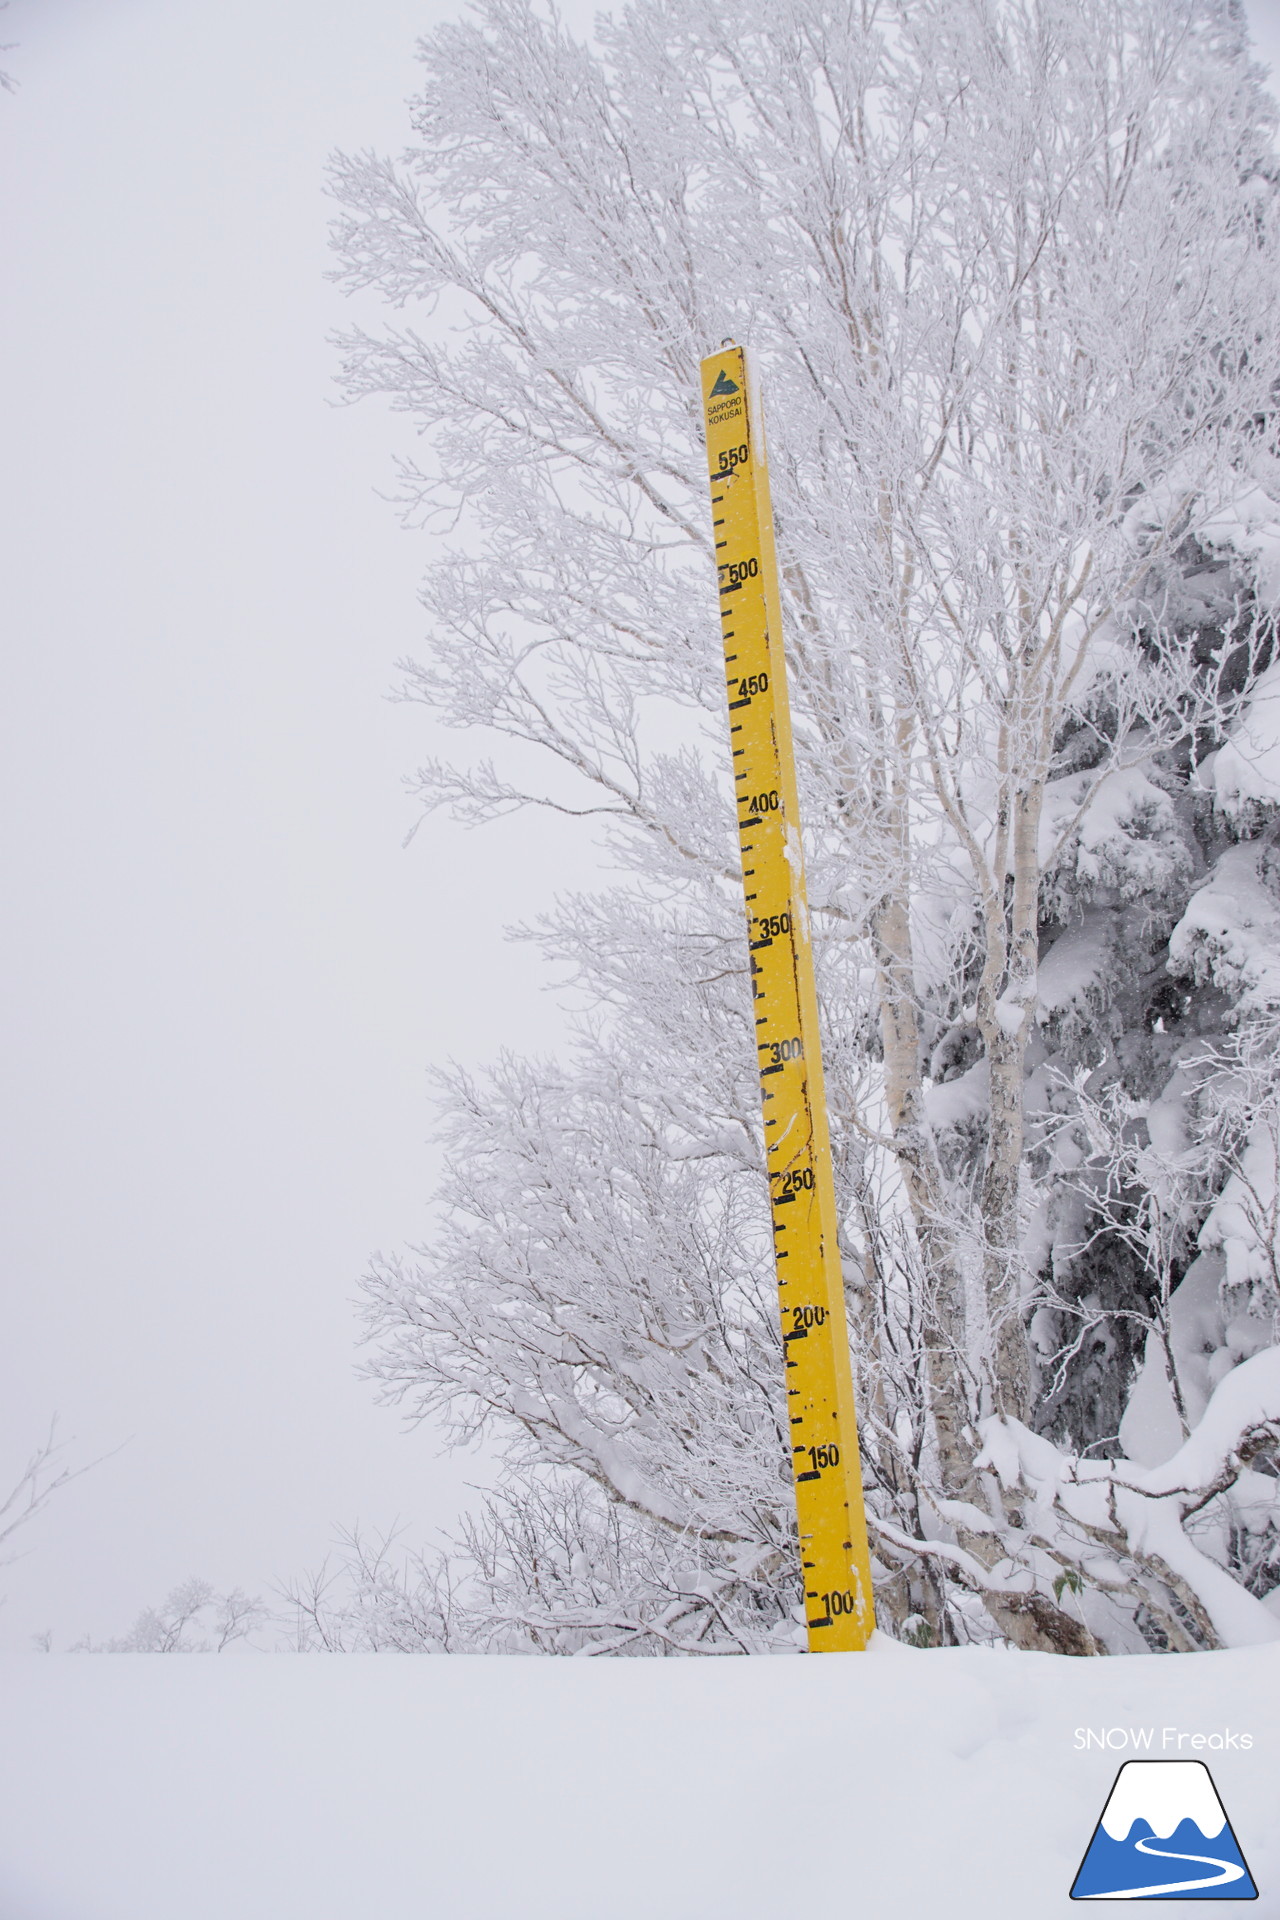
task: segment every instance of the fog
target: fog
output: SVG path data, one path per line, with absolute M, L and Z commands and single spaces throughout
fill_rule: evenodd
M 415 37 L 446 9 L 406 4 L 119 0 L 110 5 L 18 3 L 5 16 L 6 66 L 20 84 L 0 101 L 4 148 L 4 634 L 5 1103 L 0 1478 L 8 1487 L 56 1412 L 73 1466 L 107 1454 L 20 1536 L 25 1557 L 3 1575 L 0 1646 L 117 1632 L 189 1574 L 258 1591 L 323 1558 L 338 1525 L 405 1526 L 415 1540 L 452 1518 L 486 1464 L 404 1424 L 356 1375 L 356 1281 L 370 1253 L 423 1237 L 436 1168 L 428 1071 L 433 1062 L 556 1045 L 563 1025 L 530 957 L 502 935 L 590 856 L 586 840 L 551 822 L 512 823 L 473 835 L 438 821 L 401 846 L 416 817 L 401 780 L 439 745 L 425 713 L 386 698 L 425 627 L 415 592 L 429 553 L 381 497 L 411 430 L 376 409 L 336 407 L 330 334 L 352 308 L 327 282 L 325 155 L 333 146 L 404 145 Z

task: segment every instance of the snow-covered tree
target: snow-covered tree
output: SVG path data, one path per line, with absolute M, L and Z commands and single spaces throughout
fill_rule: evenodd
M 99 1643 L 87 1636 L 72 1646 L 71 1652 L 120 1653 L 221 1653 L 239 1641 L 247 1641 L 252 1633 L 271 1619 L 270 1611 L 258 1597 L 250 1597 L 239 1588 L 219 1594 L 208 1581 L 193 1577 L 172 1589 L 159 1608 L 142 1608 L 128 1633 Z M 42 1636 L 45 1651 L 52 1650 L 51 1636 Z
M 1069 1651 L 1228 1645 L 1279 1634 L 1274 1447 L 1280 1423 L 1275 1271 L 1280 902 L 1280 666 L 1271 663 L 1280 578 L 1275 121 L 1231 0 L 637 0 L 585 46 L 522 0 L 490 0 L 428 40 L 409 153 L 336 162 L 341 278 L 408 311 L 402 324 L 344 339 L 345 386 L 409 412 L 427 451 L 402 469 L 405 516 L 434 530 L 431 658 L 406 667 L 406 694 L 504 744 L 499 760 L 422 770 L 419 797 L 475 823 L 527 804 L 600 819 L 629 880 L 609 895 L 559 902 L 529 934 L 572 974 L 586 1011 L 571 1064 L 505 1063 L 482 1084 L 455 1076 L 446 1095 L 454 1165 L 434 1246 L 369 1276 L 375 1370 L 390 1392 L 506 1438 L 513 1480 L 472 1529 L 465 1566 L 421 1571 L 454 1644 L 729 1651 L 794 1643 L 791 1513 L 697 392 L 697 359 L 724 335 L 749 340 L 763 368 L 881 1622 L 918 1641 L 993 1637 Z M 387 1597 L 356 1561 L 353 1618 Z

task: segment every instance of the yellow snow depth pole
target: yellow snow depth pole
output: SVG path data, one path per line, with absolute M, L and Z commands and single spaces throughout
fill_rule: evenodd
M 701 372 L 749 948 L 809 1651 L 862 1650 L 874 1626 L 873 1603 L 806 898 L 768 477 L 760 411 L 742 347 L 727 346 L 702 362 Z

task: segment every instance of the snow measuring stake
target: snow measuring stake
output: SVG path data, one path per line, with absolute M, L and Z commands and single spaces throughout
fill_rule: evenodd
M 842 1651 L 863 1649 L 874 1626 L 872 1593 L 806 898 L 769 488 L 761 416 L 742 347 L 728 345 L 701 366 L 733 761 L 782 1332 L 809 1651 Z

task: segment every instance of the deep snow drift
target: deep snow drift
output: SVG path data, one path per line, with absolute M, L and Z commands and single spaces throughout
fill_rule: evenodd
M 1136 1756 L 1205 1760 L 1260 1891 L 1255 1914 L 1280 1917 L 1280 1832 L 1274 1811 L 1280 1731 L 1280 1647 L 1188 1656 L 1079 1660 L 969 1649 L 917 1652 L 878 1638 L 869 1654 L 796 1659 L 620 1660 L 330 1657 L 15 1657 L 0 1665 L 0 1915 L 5 1920 L 510 1920 L 772 1920 L 791 1912 L 885 1920 L 1045 1920 L 1083 1911 L 1067 1894 L 1123 1761 Z

